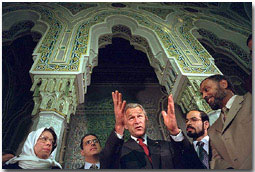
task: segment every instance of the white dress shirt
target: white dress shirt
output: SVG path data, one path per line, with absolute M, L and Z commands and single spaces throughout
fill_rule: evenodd
M 180 129 L 180 133 L 175 136 L 171 135 L 170 135 L 175 142 L 179 142 L 183 141 L 184 137 L 184 136 L 181 130 Z M 209 137 L 208 135 L 204 137 L 201 141 L 203 141 L 205 143 L 203 147 L 206 151 L 209 156 Z M 198 151 L 196 143 L 199 141 L 193 141 L 193 145 L 196 152 Z
M 90 163 L 85 161 L 84 169 L 90 169 L 91 165 L 93 165 L 93 163 Z M 100 162 L 98 162 L 95 164 L 98 168 L 99 170 L 100 168 Z

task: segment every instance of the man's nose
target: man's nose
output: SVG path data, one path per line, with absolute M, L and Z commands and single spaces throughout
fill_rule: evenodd
M 135 123 L 138 123 L 139 122 L 139 118 L 137 117 L 135 117 Z
M 205 98 L 207 95 L 204 91 L 202 94 L 203 99 L 205 99 Z

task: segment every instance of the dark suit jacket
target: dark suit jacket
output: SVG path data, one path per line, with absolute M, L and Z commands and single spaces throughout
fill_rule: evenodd
M 173 169 L 177 168 L 179 169 L 183 168 L 182 165 L 180 157 L 180 151 L 174 148 L 171 142 L 164 141 L 160 140 L 152 140 L 147 137 L 147 145 L 150 152 L 151 157 L 152 161 L 152 165 L 149 161 L 143 149 L 136 141 L 131 138 L 126 142 L 125 142 L 117 137 L 114 130 L 110 135 L 106 143 L 105 147 L 102 151 L 101 163 L 109 168 L 133 169 Z
M 211 139 L 212 152 L 212 156 L 211 167 L 214 169 L 226 169 L 231 167 L 235 169 L 252 169 L 252 142 L 253 138 L 252 131 L 252 97 L 250 93 L 245 94 L 247 95 L 241 96 L 237 96 L 234 101 L 227 115 L 225 123 L 220 116 L 213 125 L 209 128 L 208 133 Z
M 196 152 L 192 143 L 190 143 L 186 136 L 185 136 L 183 132 L 184 138 L 184 140 L 180 142 L 175 142 L 171 137 L 171 140 L 175 146 L 173 147 L 177 147 L 180 151 L 182 167 L 186 169 L 206 169 L 206 168 L 200 160 Z M 210 161 L 212 153 L 211 154 L 210 141 L 209 143 L 209 161 Z

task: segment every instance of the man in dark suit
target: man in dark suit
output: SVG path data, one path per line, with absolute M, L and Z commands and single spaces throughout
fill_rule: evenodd
M 112 94 L 114 104 L 115 120 L 115 129 L 110 135 L 102 152 L 103 156 L 102 162 L 107 164 L 112 164 L 111 168 L 134 169 L 165 169 L 184 168 L 181 157 L 181 150 L 176 147 L 170 142 L 159 140 L 152 140 L 147 136 L 146 131 L 146 125 L 148 118 L 144 109 L 140 104 L 130 103 L 126 105 L 126 101 L 122 101 L 122 94 L 115 90 Z M 124 142 L 123 137 L 124 129 L 126 129 L 130 132 L 131 138 L 126 142 Z M 164 118 L 164 122 L 167 127 L 170 125 L 169 117 L 167 114 Z M 170 129 L 170 133 L 172 132 Z
M 98 138 L 95 134 L 89 133 L 82 137 L 80 145 L 81 150 L 81 154 L 84 158 L 84 165 L 79 169 L 100 169 L 100 164 L 99 157 L 101 150 L 101 146 Z
M 213 75 L 203 80 L 200 85 L 200 91 L 203 97 L 213 110 L 221 109 L 221 115 L 210 128 L 207 133 L 210 137 L 212 149 L 212 160 L 210 163 L 212 169 L 226 169 L 230 168 L 239 169 L 252 169 L 252 137 L 253 139 L 252 130 L 252 97 L 249 92 L 243 96 L 234 95 L 234 91 L 232 86 L 230 82 L 222 75 Z
M 211 151 L 209 143 L 209 137 L 207 133 L 207 131 L 210 125 L 209 122 L 209 118 L 207 114 L 205 112 L 197 110 L 192 110 L 186 114 L 186 127 L 187 135 L 193 139 L 193 144 L 190 143 L 186 138 L 182 131 L 177 132 L 175 133 L 171 133 L 171 137 L 175 143 L 176 144 L 180 146 L 183 152 L 182 153 L 185 163 L 184 165 L 188 168 L 191 166 L 197 166 L 195 165 L 205 166 L 203 167 L 209 169 L 209 162 L 211 154 L 210 151 Z M 171 94 L 168 98 L 168 109 L 169 109 L 167 113 L 169 114 L 171 121 L 171 126 L 169 126 L 173 131 L 177 131 L 178 128 L 175 114 L 174 103 L 172 96 Z M 161 112 L 165 117 L 167 115 L 165 111 Z M 198 158 L 200 159 L 201 163 L 199 162 Z

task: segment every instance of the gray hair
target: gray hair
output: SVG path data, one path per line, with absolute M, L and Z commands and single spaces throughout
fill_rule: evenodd
M 128 109 L 139 107 L 140 108 L 141 108 L 145 115 L 146 117 L 147 115 L 147 114 L 145 110 L 142 105 L 141 105 L 137 103 L 130 103 L 126 104 L 124 111 L 125 114 Z

